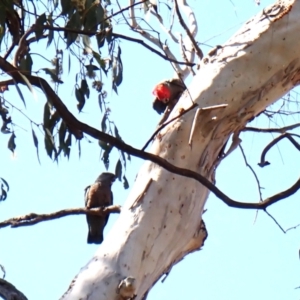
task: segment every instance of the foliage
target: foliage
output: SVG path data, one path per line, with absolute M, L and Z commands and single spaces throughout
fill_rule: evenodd
M 26 97 L 20 86 L 24 84 L 35 98 L 36 96 L 32 86 L 31 76 L 37 76 L 51 81 L 54 91 L 60 96 L 60 87 L 64 85 L 63 76 L 68 65 L 68 73 L 76 74 L 73 88 L 76 101 L 71 104 L 76 106 L 79 113 L 83 112 L 85 105 L 91 96 L 91 88 L 96 93 L 100 110 L 98 114 L 102 114 L 101 130 L 122 140 L 116 125 L 110 118 L 110 110 L 104 88 L 103 76 L 111 78 L 111 87 L 117 93 L 123 78 L 123 66 L 121 56 L 121 49 L 118 38 L 112 36 L 113 27 L 109 11 L 110 1 L 88 0 L 60 0 L 48 1 L 47 5 L 37 1 L 23 1 L 5 0 L 0 2 L 0 45 L 3 58 L 7 62 L 13 61 L 12 65 L 21 77 L 21 83 L 10 77 L 0 82 L 0 115 L 2 120 L 1 133 L 9 135 L 7 145 L 8 149 L 14 154 L 17 147 L 15 126 L 20 126 L 13 122 L 11 112 L 14 108 L 27 117 L 30 123 L 33 143 L 36 150 L 37 158 L 40 163 L 39 155 L 40 133 L 44 135 L 44 144 L 47 155 L 54 161 L 59 162 L 59 158 L 63 156 L 69 158 L 74 140 L 78 143 L 79 155 L 81 150 L 80 141 L 74 134 L 53 104 L 45 90 L 43 91 L 47 100 L 44 107 L 42 124 L 36 123 L 25 113 L 20 110 L 7 91 L 10 86 L 15 87 L 18 94 L 26 109 Z M 126 188 L 128 184 L 125 174 L 127 157 L 120 150 L 120 158 L 116 164 L 116 170 L 119 180 L 122 180 Z M 101 157 L 105 167 L 108 168 L 110 163 L 110 154 L 113 148 L 109 143 L 100 140 Z M 50 60 L 41 53 L 34 52 L 38 44 L 54 56 Z M 8 75 L 10 74 L 0 65 L 1 69 Z

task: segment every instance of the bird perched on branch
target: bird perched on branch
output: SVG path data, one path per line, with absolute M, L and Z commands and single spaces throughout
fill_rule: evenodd
M 182 80 L 181 80 L 177 78 L 174 78 L 169 80 L 165 80 L 156 85 L 153 91 L 152 92 L 155 97 L 156 97 L 153 102 L 153 108 L 160 114 L 164 112 L 165 112 L 166 108 L 171 111 L 179 99 L 184 90 L 186 89 L 185 85 Z
M 85 204 L 86 208 L 106 207 L 113 204 L 113 195 L 111 189 L 112 183 L 115 181 L 116 177 L 113 173 L 105 172 L 100 174 L 94 183 L 85 189 Z M 105 216 L 101 216 L 91 215 L 87 214 L 86 217 L 88 225 L 88 232 L 87 243 L 93 243 L 98 244 L 102 243 L 103 239 L 103 232 L 104 228 L 107 223 L 109 216 L 109 214 Z

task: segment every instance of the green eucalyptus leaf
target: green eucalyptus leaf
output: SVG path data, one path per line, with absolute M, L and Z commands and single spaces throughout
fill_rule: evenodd
M 6 187 L 7 191 L 9 191 L 9 184 L 8 183 L 4 178 L 0 177 L 0 180 L 3 182 Z
M 27 53 L 26 56 L 21 59 L 20 64 L 20 69 L 23 71 L 28 72 L 26 73 L 31 74 L 31 71 L 33 63 L 32 59 L 29 53 Z
M 9 150 L 10 150 L 13 154 L 16 148 L 15 140 L 16 136 L 14 133 L 15 132 L 13 132 L 10 137 L 8 141 L 8 145 L 7 146 Z
M 32 127 L 32 133 L 34 145 L 36 149 L 37 156 L 39 164 L 40 164 L 39 152 L 38 145 L 38 139 L 35 132 L 34 131 Z
M 102 111 L 102 101 L 103 101 L 101 93 L 99 93 L 98 96 L 98 102 L 101 113 Z
M 124 174 L 123 179 L 123 185 L 124 189 L 128 189 L 129 188 L 129 184 L 127 179 Z
M 50 106 L 48 102 L 46 102 L 44 106 L 43 124 L 45 128 L 49 128 L 50 118 L 51 117 Z
M 14 80 L 13 80 L 17 91 L 26 109 L 26 104 L 25 99 L 22 93 L 20 87 L 19 89 L 18 83 Z
M 82 21 L 79 12 L 76 11 L 71 17 L 67 24 L 66 23 L 66 28 L 74 29 L 76 30 L 80 30 L 82 25 Z M 66 31 L 65 34 L 65 36 L 67 40 L 67 48 L 73 43 L 76 41 L 78 34 L 79 33 L 69 32 L 71 31 Z
M 83 79 L 81 82 L 81 90 L 84 95 L 88 98 L 89 98 L 90 92 L 86 79 Z
M 1 184 L 1 188 L 0 201 L 5 201 L 7 197 L 7 192 L 4 190 L 3 185 L 4 184 Z
M 102 119 L 101 124 L 101 128 L 103 132 L 106 132 L 107 128 L 106 122 L 107 118 L 107 114 L 105 113 Z
M 120 182 L 122 179 L 122 165 L 120 159 L 119 159 L 116 165 L 115 170 L 115 174 L 116 176 L 119 180 Z
M 36 21 L 35 28 L 36 40 L 39 41 L 39 39 L 43 36 L 44 26 L 43 28 L 44 22 L 45 24 L 47 20 L 46 15 L 44 12 L 43 14 L 42 14 L 38 17 Z
M 85 104 L 85 97 L 83 91 L 82 92 L 81 88 L 76 88 L 75 91 L 75 95 L 78 102 L 77 105 L 77 107 L 79 111 L 80 113 Z

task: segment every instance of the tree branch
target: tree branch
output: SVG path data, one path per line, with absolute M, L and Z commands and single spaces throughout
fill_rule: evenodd
M 272 196 L 259 203 L 248 203 L 236 201 L 231 199 L 206 178 L 198 173 L 187 169 L 177 167 L 173 165 L 166 160 L 154 154 L 142 151 L 127 144 L 117 139 L 86 124 L 81 122 L 70 112 L 62 101 L 50 86 L 47 81 L 40 77 L 25 74 L 25 73 L 15 68 L 1 57 L 0 58 L 0 68 L 14 79 L 18 83 L 25 84 L 22 76 L 25 76 L 31 84 L 42 89 L 44 93 L 66 123 L 68 127 L 77 139 L 82 139 L 84 133 L 98 140 L 102 140 L 117 148 L 129 154 L 154 163 L 160 166 L 170 172 L 179 175 L 195 179 L 197 181 L 202 184 L 212 192 L 227 205 L 231 207 L 250 209 L 263 209 L 279 201 L 288 197 L 296 192 L 300 187 L 300 177 L 295 184 L 288 189 Z M 0 87 L 7 84 L 8 81 L 4 82 L 0 82 Z
M 129 13 L 131 24 L 126 20 L 130 28 L 141 35 L 146 39 L 164 51 L 167 57 L 170 57 L 173 61 L 172 65 L 176 73 L 177 74 L 181 74 L 183 70 L 180 67 L 175 61 L 177 60 L 167 45 L 162 43 L 159 38 L 156 38 L 152 35 L 146 31 L 137 23 L 134 9 L 132 7 L 129 9 Z M 129 0 L 130 4 L 134 3 L 134 0 Z M 157 32 L 157 35 L 160 36 L 159 32 Z
M 296 123 L 291 125 L 279 128 L 262 128 L 250 127 L 246 127 L 240 131 L 260 132 L 258 133 L 285 133 L 286 131 L 294 129 L 300 126 L 300 123 Z
M 169 61 L 180 65 L 195 66 L 195 63 L 183 62 L 178 61 L 169 57 L 168 56 L 163 54 L 157 50 L 153 48 L 147 44 L 142 40 L 126 36 L 121 34 L 113 33 L 112 32 L 112 36 L 123 39 L 140 44 L 152 52 L 156 54 L 164 59 Z
M 287 233 L 286 232 L 275 218 L 266 210 L 264 210 L 265 212 L 275 223 L 283 233 Z
M 179 21 L 181 25 L 185 30 L 196 52 L 198 57 L 201 59 L 202 59 L 204 55 L 194 38 L 191 32 L 185 23 L 181 15 L 178 5 L 177 0 L 174 0 L 176 13 L 178 17 Z
M 0 279 L 0 296 L 5 300 L 28 300 L 26 296 L 21 292 L 13 285 L 7 281 L 3 279 Z
M 40 214 L 32 213 L 22 216 L 10 218 L 10 219 L 0 222 L 0 228 L 5 228 L 3 227 L 11 226 L 12 229 L 17 227 L 33 225 L 41 222 L 46 221 L 52 220 L 71 215 L 80 215 L 85 214 L 101 216 L 105 216 L 111 213 L 120 213 L 121 207 L 117 205 L 111 205 L 111 206 L 96 208 L 86 209 L 88 208 L 78 208 L 66 209 L 51 213 L 47 214 Z
M 143 151 L 147 148 L 150 143 L 159 132 L 166 126 L 175 120 L 179 118 L 188 112 L 192 110 L 198 106 L 198 104 L 194 103 L 193 102 L 192 106 L 180 113 L 176 116 L 175 117 L 159 126 L 151 136 L 146 143 L 142 148 L 141 151 Z M 222 104 L 220 105 L 219 105 L 208 107 L 201 108 L 200 111 L 202 111 L 218 109 L 227 107 L 227 104 Z
M 270 164 L 269 162 L 265 160 L 266 155 L 269 150 L 282 139 L 285 138 L 287 138 L 297 149 L 298 150 L 300 151 L 300 146 L 292 137 L 292 135 L 299 137 L 298 135 L 294 134 L 285 133 L 277 137 L 273 140 L 266 146 L 262 152 L 260 162 L 257 164 L 261 167 L 264 167 Z
M 262 195 L 261 191 L 262 187 L 261 188 L 260 182 L 257 175 L 252 167 L 248 162 L 244 151 L 242 146 L 240 144 L 238 145 L 241 151 L 244 161 L 246 165 L 251 171 L 255 178 L 257 185 L 259 193 L 260 199 L 261 202 L 262 200 Z

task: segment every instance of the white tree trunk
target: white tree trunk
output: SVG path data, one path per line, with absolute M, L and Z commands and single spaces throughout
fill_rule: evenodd
M 216 168 L 221 159 L 220 154 L 231 134 L 239 131 L 254 117 L 299 83 L 300 75 L 300 0 L 292 1 L 281 1 L 268 8 L 244 25 L 242 29 L 214 54 L 203 59 L 200 69 L 189 87 L 189 93 L 184 94 L 170 117 L 177 116 L 181 109 L 190 107 L 192 103 L 191 98 L 201 107 L 228 104 L 226 108 L 200 112 L 197 118 L 191 148 L 188 143 L 196 110 L 192 110 L 162 130 L 154 142 L 151 151 L 177 166 L 193 170 L 213 181 Z M 187 254 L 200 248 L 206 236 L 206 231 L 202 224 L 201 217 L 209 191 L 195 180 L 173 174 L 150 162 L 145 162 L 118 219 L 93 258 L 80 272 L 72 282 L 62 299 L 85 299 L 94 300 L 129 299 L 132 294 L 136 294 L 136 300 L 140 300 L 160 277 Z M 121 280 L 130 276 L 135 278 L 134 288 L 127 296 L 122 298 L 124 288 L 118 292 L 118 286 Z

